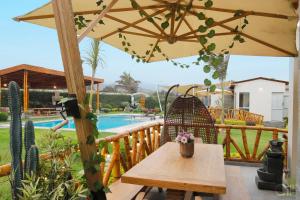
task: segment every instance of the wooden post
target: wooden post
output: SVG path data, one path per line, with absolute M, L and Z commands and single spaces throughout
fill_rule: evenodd
M 24 113 L 27 113 L 28 111 L 28 71 L 24 70 L 23 77 L 23 107 Z
M 99 89 L 100 91 L 99 87 L 99 84 L 97 84 L 96 99 L 96 113 L 99 114 L 99 110 L 100 112 L 99 108 L 100 110 L 100 94 Z
M 112 172 L 112 174 L 115 182 L 117 180 L 121 177 L 120 166 L 120 145 L 119 140 L 117 140 L 113 142 L 113 145 L 115 157 L 115 162 Z
M 2 105 L 1 106 L 2 102 L 1 100 L 2 98 L 2 78 L 0 75 L 0 109 Z
M 52 0 L 52 4 L 55 20 L 59 41 L 64 68 L 68 91 L 69 94 L 76 94 L 77 98 L 79 104 L 83 105 L 86 94 L 86 90 L 84 82 L 84 79 L 78 43 L 76 29 L 74 21 L 74 15 L 71 0 Z M 89 106 L 85 106 L 85 110 L 80 109 L 81 119 L 74 119 L 81 157 L 83 163 L 91 162 L 92 155 L 96 155 L 97 151 L 95 143 L 87 144 L 87 140 L 88 136 L 91 136 L 92 130 L 92 125 L 85 116 Z M 99 198 L 106 199 L 105 194 L 102 190 L 99 190 L 102 184 L 101 175 L 99 170 L 95 173 L 91 173 L 90 169 L 84 168 L 86 180 L 89 188 L 93 193 L 94 197 L 98 199 Z

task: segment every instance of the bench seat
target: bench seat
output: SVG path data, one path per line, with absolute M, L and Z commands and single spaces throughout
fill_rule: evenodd
M 225 165 L 226 175 L 226 180 L 227 182 L 226 193 L 222 195 L 220 195 L 218 199 L 221 200 L 249 200 L 251 199 L 249 194 L 247 190 L 244 182 L 241 173 L 240 167 L 236 166 Z M 206 199 L 196 195 L 195 200 L 199 200 Z
M 119 180 L 110 185 L 109 187 L 111 191 L 111 193 L 107 193 L 107 199 L 110 200 L 128 200 L 135 199 L 135 198 L 143 188 L 143 186 L 131 184 L 123 183 Z M 143 194 L 142 192 L 141 194 Z

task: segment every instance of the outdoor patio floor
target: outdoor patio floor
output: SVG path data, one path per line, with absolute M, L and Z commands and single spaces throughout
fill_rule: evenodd
M 255 181 L 256 171 L 259 167 L 245 166 L 239 166 L 241 167 L 241 171 L 244 182 L 249 194 L 251 200 L 287 200 L 291 199 L 292 200 L 292 198 L 284 197 L 280 196 L 277 192 L 264 190 L 259 190 L 256 186 Z M 146 199 L 149 200 L 161 200 L 165 199 L 166 194 L 165 192 L 159 193 L 157 189 L 158 188 L 153 188 L 150 193 L 149 192 Z M 209 197 L 204 197 L 203 200 L 212 200 L 215 198 Z

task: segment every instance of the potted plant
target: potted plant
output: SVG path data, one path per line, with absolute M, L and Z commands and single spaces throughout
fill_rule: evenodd
M 179 133 L 175 140 L 177 142 L 180 144 L 180 153 L 182 157 L 187 158 L 191 158 L 194 154 L 194 135 L 190 133 L 183 131 Z

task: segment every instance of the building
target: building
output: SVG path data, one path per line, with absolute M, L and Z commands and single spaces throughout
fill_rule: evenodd
M 234 95 L 234 108 L 239 109 L 243 109 L 255 113 L 263 115 L 265 121 L 283 121 L 283 117 L 287 117 L 288 111 L 288 98 L 289 82 L 280 80 L 273 79 L 262 77 L 258 77 L 256 78 L 233 82 L 231 87 L 233 91 Z

